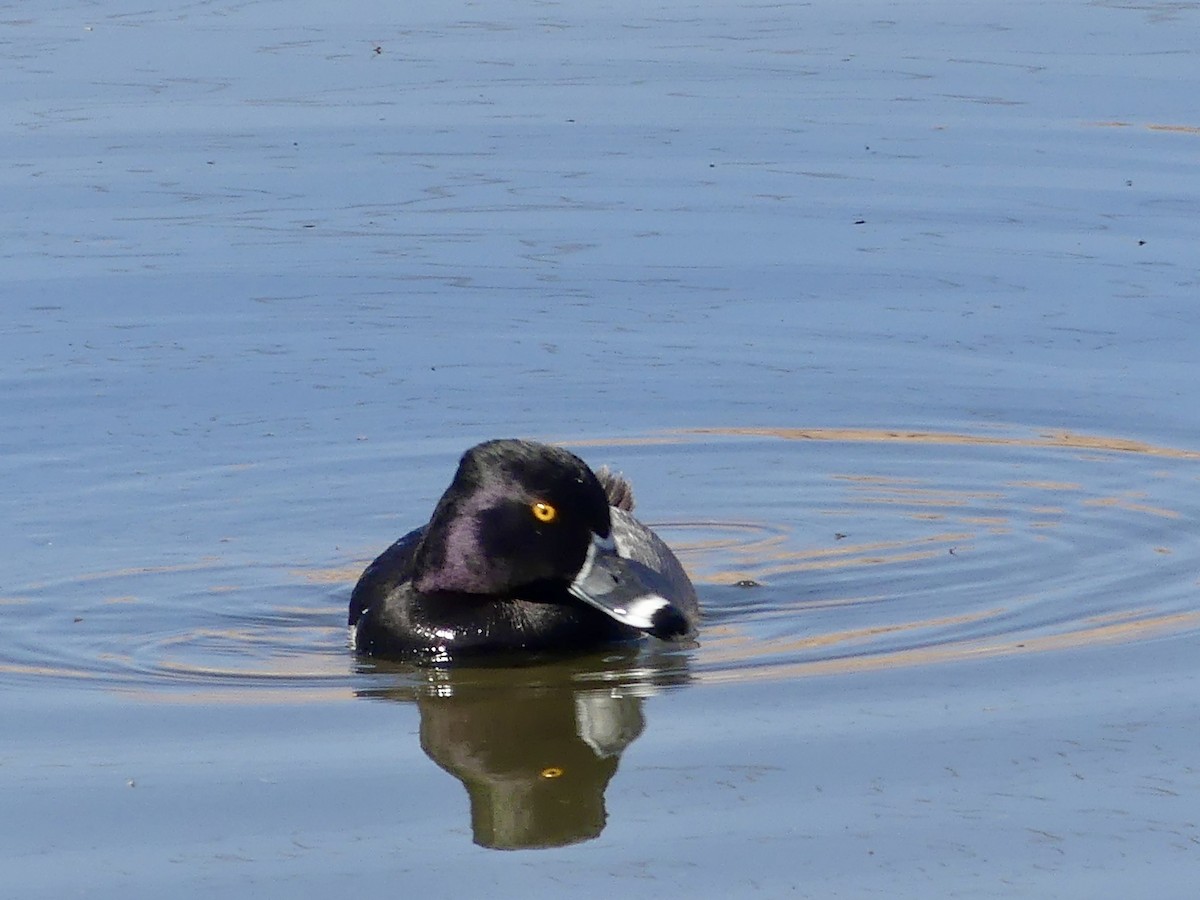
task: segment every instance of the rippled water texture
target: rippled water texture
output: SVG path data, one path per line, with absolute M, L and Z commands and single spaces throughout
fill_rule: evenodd
M 4 141 L 0 143 L 0 563 L 0 895 L 24 898 L 430 896 L 1191 897 L 1200 848 L 1196 747 L 1200 745 L 1200 418 L 1196 413 L 1200 220 L 1200 7 L 1190 3 L 835 3 L 381 4 L 267 0 L 91 4 L 32 0 L 0 15 Z M 504 435 L 556 441 L 633 479 L 640 513 L 681 553 L 706 610 L 698 642 L 434 669 L 356 660 L 345 645 L 348 591 L 367 560 L 428 515 L 466 446 Z
M 732 460 L 743 481 L 712 485 L 712 519 L 655 523 L 703 588 L 706 612 L 703 638 L 689 655 L 690 678 L 701 681 L 771 679 L 943 662 L 971 656 L 1047 651 L 1196 630 L 1197 542 L 1181 524 L 1199 518 L 1195 451 L 1146 444 L 1119 438 L 1065 433 L 1036 435 L 748 428 L 691 430 L 632 439 L 574 441 L 576 451 L 603 459 L 615 447 L 632 446 L 678 467 L 681 486 L 707 474 L 692 458 Z M 346 596 L 366 559 L 319 571 L 285 566 L 234 567 L 215 558 L 190 564 L 99 572 L 23 589 L 7 602 L 26 608 L 28 624 L 0 664 L 9 673 L 86 680 L 131 690 L 186 686 L 226 694 L 231 688 L 274 687 L 288 694 L 315 690 L 335 696 L 355 685 L 343 624 Z M 64 609 L 73 609 L 72 639 L 63 643 Z M 136 633 L 121 626 L 134 615 L 144 624 Z

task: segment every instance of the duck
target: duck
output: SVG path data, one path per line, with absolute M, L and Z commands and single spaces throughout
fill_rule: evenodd
M 633 516 L 633 491 L 625 478 L 604 468 L 595 473 L 581 458 L 561 447 L 523 439 L 496 439 L 473 446 L 462 455 L 453 479 L 435 506 L 429 521 L 398 539 L 366 567 L 351 593 L 348 619 L 352 646 L 357 656 L 442 662 L 501 651 L 577 651 L 645 639 L 685 642 L 695 637 L 699 618 L 698 596 L 680 561 L 660 537 Z

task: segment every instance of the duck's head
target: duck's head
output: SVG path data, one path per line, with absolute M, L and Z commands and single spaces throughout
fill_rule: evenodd
M 562 581 L 571 595 L 629 626 L 663 638 L 677 637 L 689 629 L 683 614 L 656 590 L 653 570 L 618 555 L 613 542 L 610 509 L 605 491 L 590 468 L 580 458 L 561 448 L 522 440 L 495 440 L 474 446 L 463 455 L 453 480 L 436 507 L 415 559 L 413 585 L 421 594 L 456 593 L 501 597 L 517 596 L 525 586 Z

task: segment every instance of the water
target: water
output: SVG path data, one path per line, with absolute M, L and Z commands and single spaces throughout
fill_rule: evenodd
M 1195 119 L 1200 10 L 1189 4 L 750 5 L 377 7 L 208 2 L 155 7 L 21 4 L 0 26 L 6 60 L 0 435 L 0 606 L 6 626 L 0 673 L 3 892 L 18 897 L 374 892 L 767 896 L 1188 896 L 1200 842 L 1195 812 L 1200 428 L 1194 410 L 1200 125 Z M 429 512 L 466 445 L 513 434 L 557 441 L 632 478 L 641 514 L 681 553 L 707 611 L 696 647 L 649 647 L 525 665 L 433 671 L 355 661 L 345 648 L 345 602 L 363 563 Z

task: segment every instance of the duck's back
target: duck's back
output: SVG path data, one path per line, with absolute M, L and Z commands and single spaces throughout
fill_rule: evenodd
M 666 544 L 651 530 L 623 509 L 614 507 L 611 511 L 613 539 L 621 556 L 639 563 L 654 573 L 654 586 L 660 595 L 674 604 L 684 616 L 691 628 L 695 628 L 699 618 L 699 603 L 694 587 L 678 559 Z
M 414 572 L 414 561 L 416 550 L 427 529 L 423 527 L 414 530 L 397 540 L 366 568 L 356 584 L 351 595 L 348 618 L 348 624 L 352 627 L 356 626 L 365 611 L 369 608 L 381 605 L 403 585 L 411 582 Z

